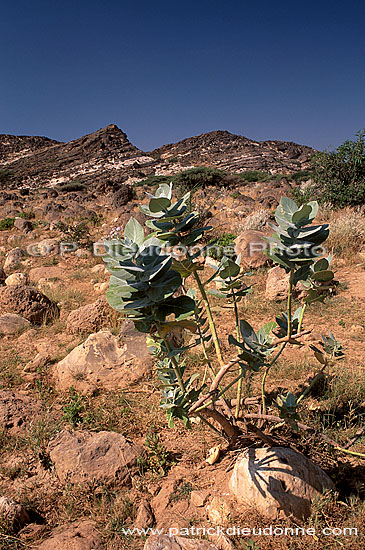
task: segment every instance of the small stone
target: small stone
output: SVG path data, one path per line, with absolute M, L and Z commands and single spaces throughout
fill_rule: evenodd
M 3 496 L 0 499 L 0 517 L 8 523 L 14 528 L 18 530 L 26 524 L 30 523 L 30 519 L 29 515 L 27 511 L 21 504 L 10 498 Z
M 27 283 L 27 275 L 23 273 L 13 273 L 13 274 L 7 277 L 5 281 L 5 285 L 9 286 L 16 285 L 26 285 Z
M 134 527 L 138 529 L 142 529 L 150 527 L 155 523 L 155 519 L 150 505 L 148 500 L 146 499 L 139 504 L 137 512 L 136 519 L 134 523 Z
M 28 320 L 21 316 L 17 314 L 8 313 L 0 316 L 0 335 L 10 335 L 19 334 L 27 328 L 29 328 L 31 324 Z
M 208 497 L 208 494 L 200 491 L 192 491 L 190 497 L 190 504 L 197 507 L 203 507 L 205 504 Z

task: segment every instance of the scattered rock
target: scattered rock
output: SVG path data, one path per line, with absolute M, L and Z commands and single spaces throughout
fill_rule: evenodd
M 118 208 L 125 205 L 133 199 L 134 195 L 133 189 L 131 186 L 127 185 L 122 185 L 121 188 L 112 195 L 112 205 L 114 208 Z
M 0 335 L 11 335 L 18 334 L 22 332 L 32 324 L 29 321 L 23 317 L 17 314 L 8 313 L 0 316 Z
M 266 235 L 258 231 L 252 230 L 247 230 L 240 234 L 235 241 L 235 252 L 237 255 L 241 254 L 241 263 L 250 267 L 257 268 L 262 267 L 267 264 L 269 259 L 263 252 L 263 251 L 268 249 L 268 243 L 262 238 Z
M 97 331 L 110 325 L 111 320 L 114 316 L 114 312 L 108 303 L 105 296 L 103 296 L 94 303 L 88 304 L 70 312 L 66 321 L 67 330 L 71 333 L 91 333 Z
M 0 312 L 7 313 L 13 313 L 21 315 L 33 324 L 40 324 L 59 316 L 59 310 L 58 306 L 42 293 L 30 286 L 14 285 L 16 286 L 8 286 L 0 288 Z
M 151 526 L 155 523 L 155 519 L 150 505 L 148 499 L 144 499 L 139 505 L 137 512 L 136 519 L 134 523 L 134 527 L 138 529 L 143 529 Z
M 285 448 L 264 448 L 258 449 L 251 448 L 244 452 L 237 460 L 229 485 L 230 489 L 240 503 L 248 504 L 257 508 L 259 512 L 268 517 L 274 519 L 292 516 L 300 520 L 308 518 L 311 513 L 311 500 L 326 489 L 334 490 L 334 484 L 321 468 L 313 463 L 303 455 L 291 449 Z
M 27 275 L 23 273 L 13 273 L 13 274 L 7 277 L 5 281 L 6 286 L 21 285 L 26 285 L 27 283 Z
M 40 351 L 31 361 L 26 364 L 23 370 L 23 372 L 36 372 L 43 368 L 51 359 L 51 355 L 47 353 L 41 352 Z
M 222 495 L 214 497 L 207 507 L 207 514 L 209 519 L 213 524 L 217 525 L 221 525 L 226 524 L 233 511 L 232 505 L 229 500 Z
M 96 293 L 103 294 L 108 290 L 109 284 L 108 282 L 103 282 L 101 283 L 95 283 L 94 285 L 94 289 Z
M 40 411 L 40 404 L 36 401 L 26 395 L 8 390 L 0 390 L 0 430 L 6 430 L 13 434 L 24 428 L 25 425 L 33 421 Z
M 60 279 L 64 276 L 65 272 L 61 267 L 57 266 L 45 266 L 43 267 L 32 268 L 29 273 L 29 281 L 32 283 L 38 283 L 41 278 L 46 280 L 51 279 Z
M 191 492 L 190 499 L 190 504 L 197 507 L 203 507 L 205 504 L 208 496 L 207 492 L 197 491 L 196 490 Z
M 149 538 L 146 542 L 144 546 L 144 550 L 219 550 L 217 546 L 205 540 L 188 539 L 183 537 L 178 536 L 174 536 L 170 537 L 166 535 L 156 535 Z
M 138 472 L 137 459 L 143 455 L 143 448 L 131 442 L 119 433 L 103 431 L 99 432 L 79 431 L 72 432 L 65 430 L 58 434 L 50 443 L 48 449 L 58 477 L 63 483 L 69 480 L 75 483 L 85 481 L 101 481 L 109 483 L 114 482 L 123 485 L 130 485 L 131 477 Z
M 98 532 L 96 524 L 94 522 L 87 520 L 82 520 L 71 525 L 58 527 L 54 530 L 49 538 L 48 538 L 37 547 L 37 550 L 104 550 L 105 548 Z
M 4 522 L 4 520 L 14 528 L 14 529 L 18 530 L 26 524 L 31 522 L 29 515 L 27 511 L 21 504 L 10 498 L 3 496 L 0 499 L 0 517 Z
M 27 233 L 33 230 L 33 226 L 32 222 L 29 221 L 22 218 L 16 217 L 14 221 L 14 227 L 18 229 Z
M 266 283 L 265 298 L 271 301 L 279 301 L 283 300 L 287 298 L 288 292 L 289 274 L 286 273 L 285 269 L 278 266 L 275 266 L 268 271 Z
M 20 266 L 21 260 L 25 257 L 25 253 L 24 252 L 20 247 L 15 247 L 17 248 L 11 249 L 7 255 L 4 265 L 4 268 L 5 272 L 13 271 L 14 270 Z
M 89 336 L 85 342 L 75 348 L 61 361 L 52 368 L 57 387 L 62 390 L 72 387 L 79 391 L 89 391 L 97 387 L 108 389 L 114 389 L 122 387 L 128 387 L 150 373 L 152 368 L 152 360 L 147 348 L 143 335 L 136 335 L 135 340 L 122 342 L 108 331 L 101 331 Z
M 97 264 L 91 269 L 91 273 L 101 275 L 105 275 L 109 272 L 106 269 L 104 264 Z
M 74 254 L 76 257 L 85 259 L 86 258 L 91 257 L 92 253 L 88 250 L 83 248 L 78 248 L 74 253 Z

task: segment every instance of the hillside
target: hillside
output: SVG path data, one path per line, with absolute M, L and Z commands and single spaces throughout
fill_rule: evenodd
M 152 175 L 171 175 L 187 168 L 199 166 L 211 166 L 230 172 L 242 172 L 246 170 L 265 170 L 275 173 L 287 173 L 307 168 L 309 160 L 314 151 L 309 147 L 296 144 L 291 142 L 271 141 L 256 142 L 245 137 L 219 130 L 188 138 L 173 144 L 165 145 L 153 151 L 145 153 L 136 147 L 128 140 L 127 135 L 113 123 L 104 128 L 67 143 L 58 142 L 44 137 L 35 137 L 0 135 L 0 169 L 6 169 L 8 174 L 7 187 L 31 187 L 52 186 L 77 180 L 87 184 L 99 185 L 106 181 L 118 183 L 138 181 Z

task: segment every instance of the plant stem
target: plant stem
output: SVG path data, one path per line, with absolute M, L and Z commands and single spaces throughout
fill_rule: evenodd
M 238 381 L 237 390 L 237 400 L 235 412 L 235 417 L 239 417 L 242 394 L 243 374 L 243 368 L 239 363 L 239 373 L 240 377 Z M 235 315 L 236 329 L 237 341 L 240 342 L 240 332 L 239 319 L 238 306 L 234 289 L 232 287 L 232 294 L 234 306 Z
M 302 308 L 302 310 L 299 321 L 298 328 L 298 334 L 299 332 L 300 334 L 303 321 L 305 311 L 307 304 L 305 303 Z
M 175 357 L 171 357 L 171 361 L 173 366 L 174 371 L 176 375 L 180 389 L 185 395 L 186 391 L 185 386 L 183 380 L 180 369 L 180 367 Z M 173 351 L 169 343 L 166 338 L 162 338 L 169 352 Z
M 215 324 L 206 292 L 198 273 L 195 270 L 193 274 L 196 281 L 202 297 L 203 304 L 205 308 L 207 315 L 210 329 L 216 352 L 217 358 L 221 367 L 224 363 L 221 351 L 218 337 Z
M 266 396 L 265 387 L 266 379 L 268 375 L 269 371 L 272 366 L 277 360 L 286 347 L 287 342 L 284 342 L 281 347 L 280 349 L 273 359 L 266 367 L 262 380 L 261 388 L 262 400 L 262 408 L 263 414 L 266 414 Z
M 289 279 L 288 299 L 287 304 L 288 326 L 287 336 L 290 338 L 292 334 L 292 301 L 293 287 L 294 269 L 291 269 Z

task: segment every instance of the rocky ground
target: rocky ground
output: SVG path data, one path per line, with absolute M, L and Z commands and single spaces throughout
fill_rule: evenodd
M 201 423 L 188 430 L 181 424 L 169 430 L 164 412 L 159 408 L 160 393 L 143 335 L 136 334 L 130 324 L 118 318 L 104 298 L 109 279 L 101 258 L 91 252 L 93 242 L 101 241 L 115 225 L 123 227 L 131 214 L 144 221 L 136 206 L 145 197 L 145 188 L 106 188 L 102 191 L 85 189 L 64 194 L 54 189 L 6 190 L 0 195 L 1 220 L 15 217 L 14 228 L 1 227 L 0 248 L 2 260 L 0 295 L 0 549 L 79 550 L 143 549 L 197 550 L 338 548 L 359 549 L 364 545 L 364 462 L 336 451 L 311 433 L 290 434 L 284 427 L 272 431 L 279 448 L 261 448 L 263 444 L 244 438 L 231 448 Z M 339 286 L 325 304 L 311 305 L 305 328 L 311 329 L 307 344 L 317 343 L 321 334 L 332 330 L 345 348 L 345 358 L 324 377 L 303 408 L 304 421 L 344 445 L 364 424 L 365 399 L 364 302 L 365 278 L 364 240 L 351 256 L 335 254 L 334 265 Z M 291 192 L 291 184 L 284 180 L 278 183 L 242 185 L 230 190 L 212 188 L 196 192 L 195 203 L 203 218 L 211 221 L 216 237 L 228 232 L 239 235 L 238 245 L 251 275 L 247 281 L 254 289 L 240 305 L 241 316 L 257 327 L 281 311 L 285 297 L 280 270 L 273 272 L 263 256 L 246 257 L 247 243 L 268 233 L 267 224 L 281 195 Z M 308 526 L 318 532 L 296 537 L 243 535 L 230 536 L 211 534 L 201 537 L 189 534 L 188 539 L 126 535 L 122 529 L 130 527 L 189 528 L 219 526 L 255 528 Z M 273 397 L 282 391 L 303 388 L 318 369 L 305 347 L 289 354 L 276 368 L 267 386 Z M 264 500 L 258 486 L 249 482 L 248 466 L 269 463 L 280 472 L 275 503 Z M 223 348 L 228 355 L 227 335 L 233 331 L 232 311 L 215 302 L 214 309 Z M 325 527 L 357 527 L 359 536 L 322 536 L 320 530 Z M 204 368 L 198 352 L 188 358 L 188 368 Z M 206 461 L 210 449 L 220 445 L 218 460 L 211 464 Z M 270 474 L 260 467 L 254 477 L 270 485 Z M 256 381 L 245 390 L 252 396 L 260 394 Z M 351 450 L 365 452 L 360 438 Z M 331 491 L 322 496 L 317 490 L 328 487 Z M 48 145 L 39 155 L 47 155 Z M 77 249 L 64 243 L 77 243 Z

